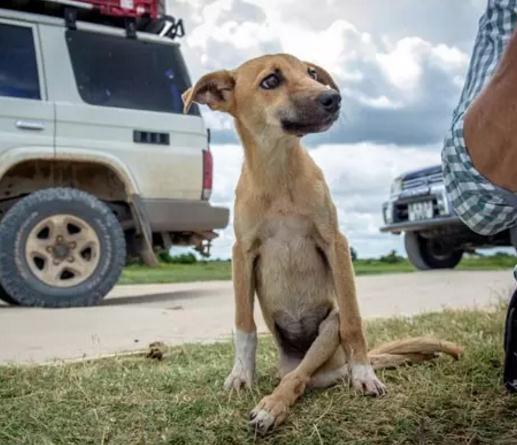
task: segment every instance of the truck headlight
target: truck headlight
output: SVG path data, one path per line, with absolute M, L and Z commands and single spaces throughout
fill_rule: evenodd
M 383 216 L 385 224 L 391 224 L 393 221 L 393 203 L 391 202 L 387 202 L 383 204 L 383 209 L 382 207 L 383 212 Z
M 394 180 L 391 186 L 390 194 L 393 196 L 400 194 L 400 193 L 402 190 L 402 179 L 400 178 L 398 178 Z

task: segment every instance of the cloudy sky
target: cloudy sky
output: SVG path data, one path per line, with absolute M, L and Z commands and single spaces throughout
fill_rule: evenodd
M 342 117 L 328 133 L 310 136 L 301 140 L 325 173 L 338 209 L 341 227 L 361 257 L 377 256 L 393 249 L 403 253 L 402 237 L 378 233 L 382 224 L 381 204 L 387 197 L 392 179 L 402 172 L 438 163 L 442 140 L 447 128 L 452 109 L 458 99 L 477 28 L 477 22 L 485 6 L 484 0 L 169 0 L 170 13 L 184 19 L 187 35 L 181 42 L 193 81 L 208 72 L 224 68 L 233 68 L 250 58 L 267 53 L 286 52 L 325 67 L 338 82 L 343 98 Z M 242 160 L 242 150 L 229 118 L 222 114 L 205 109 L 203 114 L 212 131 L 215 168 L 213 203 L 231 207 Z M 229 226 L 214 244 L 214 257 L 228 257 L 233 239 L 233 229 Z

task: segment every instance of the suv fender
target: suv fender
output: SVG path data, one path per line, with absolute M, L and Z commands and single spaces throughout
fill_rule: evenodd
M 0 158 L 0 180 L 13 169 L 26 162 L 36 161 L 76 162 L 81 163 L 81 162 L 100 165 L 112 171 L 124 186 L 125 194 L 125 199 L 131 209 L 131 213 L 134 221 L 136 232 L 140 235 L 139 250 L 142 258 L 147 265 L 154 266 L 158 264 L 158 260 L 153 250 L 151 226 L 150 225 L 140 198 L 136 184 L 130 172 L 123 163 L 114 157 L 104 153 L 92 153 L 87 150 L 77 150 L 61 153 L 57 157 L 51 147 L 20 147 L 10 150 Z
M 7 172 L 18 164 L 28 161 L 48 160 L 50 161 L 55 159 L 55 153 L 53 147 L 47 146 L 33 146 L 29 147 L 18 147 L 9 149 L 0 155 L 0 180 Z
M 88 150 L 77 149 L 61 151 L 58 157 L 52 147 L 44 146 L 38 147 L 32 146 L 30 147 L 18 147 L 10 149 L 0 156 L 0 179 L 4 176 L 6 172 L 22 162 L 46 160 L 87 162 L 101 164 L 113 170 L 117 175 L 124 185 L 128 196 L 139 193 L 136 183 L 129 170 L 119 159 L 104 152 L 92 152 Z
M 71 161 L 97 163 L 103 165 L 112 169 L 123 183 L 128 197 L 134 194 L 139 194 L 139 190 L 135 181 L 129 169 L 117 158 L 105 152 L 82 149 L 72 149 L 68 150 L 60 147 L 59 154 L 54 156 L 55 161 Z

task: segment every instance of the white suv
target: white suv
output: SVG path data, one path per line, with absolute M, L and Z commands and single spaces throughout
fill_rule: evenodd
M 226 227 L 229 210 L 211 206 L 208 201 L 212 185 L 212 159 L 209 151 L 207 131 L 196 107 L 187 115 L 182 114 L 181 93 L 191 85 L 178 43 L 149 33 L 138 33 L 137 38 L 128 38 L 123 29 L 78 21 L 72 28 L 61 18 L 0 8 L 0 298 L 14 304 L 56 307 L 97 304 L 117 282 L 128 255 L 138 255 L 148 264 L 156 264 L 155 252 L 175 244 L 193 245 L 206 254 L 215 229 Z

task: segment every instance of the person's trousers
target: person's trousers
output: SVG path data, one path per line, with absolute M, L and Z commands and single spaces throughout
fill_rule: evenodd
M 504 347 L 505 353 L 503 377 L 504 385 L 509 392 L 517 392 L 517 285 L 510 300 L 510 301 L 507 313 L 504 337 Z M 514 275 L 517 281 L 517 265 L 514 271 Z

